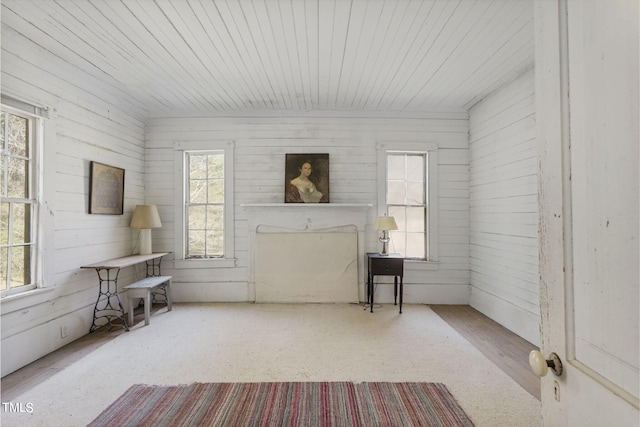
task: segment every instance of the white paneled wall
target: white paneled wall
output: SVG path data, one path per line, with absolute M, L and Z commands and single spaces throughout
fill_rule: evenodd
M 173 269 L 168 261 L 162 272 L 174 276 L 174 292 L 178 301 L 245 301 L 249 299 L 247 286 L 249 253 L 247 217 L 241 205 L 253 203 L 283 203 L 285 153 L 330 153 L 330 197 L 332 203 L 371 203 L 369 230 L 377 212 L 376 141 L 392 141 L 436 143 L 439 147 L 440 264 L 438 270 L 429 270 L 419 263 L 408 263 L 405 274 L 405 301 L 409 303 L 467 303 L 469 290 L 468 198 L 468 122 L 465 115 L 427 119 L 383 119 L 303 117 L 293 118 L 183 118 L 151 120 L 147 125 L 146 184 L 146 202 L 158 204 L 164 227 L 154 231 L 154 250 L 175 251 L 174 232 L 174 143 L 179 142 L 235 141 L 235 245 L 237 262 L 235 268 L 203 269 Z M 379 251 L 375 231 L 369 231 L 364 243 L 367 251 Z M 381 285 L 378 289 L 379 301 L 392 301 L 392 286 Z
M 134 205 L 144 200 L 144 124 L 135 118 L 127 98 L 115 98 L 112 84 L 95 80 L 71 62 L 53 54 L 3 23 L 2 28 L 2 94 L 51 109 L 51 118 L 45 121 L 45 214 L 47 227 L 45 237 L 46 289 L 31 295 L 6 298 L 2 300 L 2 372 L 3 376 L 88 333 L 98 292 L 98 281 L 95 271 L 79 269 L 81 265 L 131 253 L 134 234 L 128 225 Z M 125 168 L 125 215 L 88 215 L 89 175 L 90 160 Z M 121 275 L 123 285 L 132 280 L 135 272 L 131 268 Z M 69 335 L 62 337 L 61 326 L 66 326 Z
M 538 243 L 537 202 L 537 161 L 535 119 L 534 74 L 532 68 L 518 78 L 475 106 L 470 111 L 470 247 L 471 291 L 470 305 L 536 345 L 540 342 L 539 327 Z

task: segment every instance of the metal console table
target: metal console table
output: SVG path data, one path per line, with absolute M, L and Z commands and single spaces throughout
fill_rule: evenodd
M 169 254 L 167 252 L 144 255 L 132 255 L 108 260 L 97 263 L 81 266 L 81 268 L 91 269 L 95 269 L 98 275 L 99 281 L 99 294 L 94 309 L 94 316 L 92 325 L 89 332 L 93 332 L 99 328 L 104 326 L 109 330 L 113 327 L 121 327 L 127 331 L 129 330 L 127 324 L 123 307 L 118 292 L 118 278 L 120 269 L 142 263 L 146 263 L 146 277 L 157 276 L 161 275 L 160 265 L 163 256 Z M 106 322 L 101 322 L 100 319 L 106 319 Z

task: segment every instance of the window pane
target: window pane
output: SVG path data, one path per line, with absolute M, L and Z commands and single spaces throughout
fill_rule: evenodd
M 209 181 L 208 198 L 208 203 L 224 203 L 224 180 L 220 179 L 214 179 L 216 180 Z
M 0 112 L 0 148 L 5 148 L 5 130 L 6 114 L 4 111 Z
M 189 180 L 189 189 L 190 191 L 188 203 L 206 203 L 206 186 L 207 180 Z
M 223 230 L 223 206 L 207 206 L 207 229 L 212 230 Z
M 419 207 L 409 207 L 406 211 L 407 218 L 406 220 L 407 222 L 405 230 L 409 232 L 420 232 L 424 233 L 425 229 L 425 208 Z
M 8 248 L 0 248 L 0 275 L 1 273 L 0 282 L 0 290 L 7 290 L 7 278 L 8 268 L 7 270 L 8 262 Z
M 13 221 L 13 244 L 29 243 L 30 239 L 29 232 L 29 218 L 28 216 L 29 206 L 23 203 L 14 203 L 13 206 L 13 213 L 12 217 Z
M 207 155 L 189 155 L 189 179 L 207 179 Z
M 12 256 L 11 277 L 11 286 L 12 288 L 20 286 L 29 285 L 31 281 L 29 257 L 30 253 L 30 247 L 26 246 L 18 246 L 12 248 L 11 252 Z
M 419 182 L 424 182 L 424 159 L 423 155 L 411 155 L 407 157 L 407 175 L 406 179 L 410 181 Z
M 13 158 L 9 158 L 8 173 L 8 197 L 19 198 L 29 198 L 27 190 L 28 186 L 27 174 L 28 172 L 28 161 L 21 159 Z
M 387 174 L 389 180 L 405 180 L 405 155 L 388 155 L 388 165 Z
M 224 158 L 223 154 L 216 154 L 214 155 L 208 155 L 208 176 L 211 180 L 211 178 L 224 178 Z
M 206 232 L 203 230 L 196 231 L 192 230 L 189 230 L 188 235 L 188 242 L 187 255 L 193 257 L 203 257 L 205 254 L 205 240 Z
M 5 157 L 7 156 L 1 155 L 0 156 L 0 196 L 4 197 L 8 196 L 6 195 L 5 186 L 6 177 L 5 164 Z
M 188 206 L 188 228 L 191 230 L 204 230 L 206 227 L 206 206 Z
M 4 245 L 8 245 L 8 238 L 9 232 L 8 234 L 9 214 L 9 203 L 2 202 L 0 206 L 0 218 L 2 226 L 0 230 L 0 244 Z
M 404 181 L 389 181 L 387 187 L 388 188 L 387 201 L 388 204 L 405 204 L 406 186 Z
M 394 217 L 399 230 L 406 231 L 406 212 L 405 214 L 406 208 L 403 206 L 390 206 L 388 209 L 388 215 Z
M 207 232 L 207 237 L 206 250 L 208 256 L 223 256 L 223 238 L 222 231 L 211 230 Z
M 424 204 L 424 184 L 421 182 L 407 182 L 407 199 L 406 203 L 410 205 Z
M 391 240 L 389 244 L 390 251 L 394 253 L 399 253 L 404 255 L 406 252 L 405 237 L 405 233 L 398 231 L 390 231 L 389 235 Z
M 407 235 L 406 252 L 405 256 L 415 258 L 425 258 L 425 233 L 408 233 Z
M 28 120 L 14 115 L 9 114 L 7 118 L 8 120 L 6 124 L 8 133 L 7 138 L 8 139 L 7 144 L 10 155 L 15 156 L 27 157 L 29 154 L 27 128 Z

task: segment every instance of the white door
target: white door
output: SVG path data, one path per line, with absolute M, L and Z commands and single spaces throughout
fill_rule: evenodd
M 555 351 L 563 362 L 564 372 L 559 376 L 548 373 L 542 380 L 542 410 L 544 426 L 639 426 L 640 331 L 639 256 L 640 161 L 639 156 L 639 33 L 640 9 L 638 0 L 535 0 L 536 36 L 536 91 L 540 176 L 540 253 L 542 352 L 545 357 Z

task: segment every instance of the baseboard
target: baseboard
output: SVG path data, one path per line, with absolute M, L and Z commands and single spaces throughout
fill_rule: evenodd
M 539 324 L 540 320 L 539 315 L 533 314 L 506 301 L 483 291 L 477 288 L 472 288 L 469 303 L 469 305 L 480 312 L 531 343 L 540 346 L 541 341 Z
M 255 298 L 251 296 L 249 284 L 236 282 L 226 283 L 173 283 L 172 285 L 173 301 L 178 302 L 254 302 Z M 465 284 L 406 284 L 404 288 L 403 302 L 409 304 L 469 304 L 470 286 Z M 393 284 L 385 283 L 376 284 L 375 301 L 381 303 L 393 303 Z M 367 298 L 361 293 L 361 303 Z

